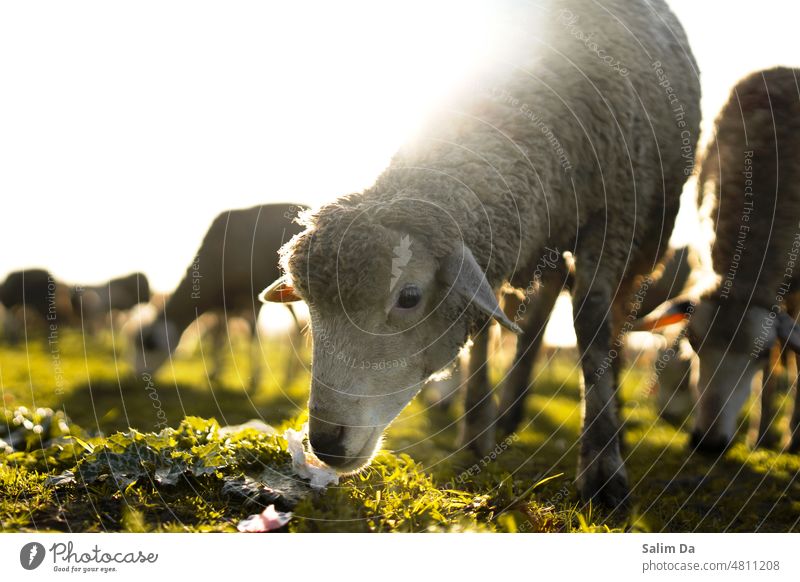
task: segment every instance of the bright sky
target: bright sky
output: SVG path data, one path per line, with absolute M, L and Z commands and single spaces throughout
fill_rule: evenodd
M 13 269 L 42 265 L 69 282 L 91 283 L 134 270 L 146 271 L 157 289 L 170 290 L 181 277 L 211 219 L 222 210 L 272 201 L 302 201 L 315 204 L 367 186 L 436 99 L 444 94 L 484 49 L 491 2 L 456 0 L 345 0 L 229 2 L 143 0 L 124 2 L 76 1 L 2 2 L 0 11 L 0 195 L 6 206 L 0 231 L 0 278 Z M 795 0 L 769 0 L 757 4 L 740 0 L 672 0 L 672 5 L 686 27 L 702 71 L 706 122 L 710 123 L 735 81 L 752 70 L 780 64 L 800 66 L 796 27 L 800 11 Z

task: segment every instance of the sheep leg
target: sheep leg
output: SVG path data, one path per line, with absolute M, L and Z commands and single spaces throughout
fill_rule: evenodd
M 216 316 L 216 321 L 211 332 L 212 336 L 211 368 L 209 374 L 209 381 L 216 383 L 221 375 L 223 364 L 226 335 L 226 319 L 221 313 Z
M 800 453 L 800 354 L 795 354 L 795 360 L 797 373 L 794 385 L 794 405 L 792 415 L 790 419 L 790 438 L 789 451 L 793 453 Z
M 481 456 L 486 454 L 495 446 L 494 431 L 494 424 L 496 416 L 496 408 L 488 377 L 488 346 L 489 336 L 488 329 L 484 328 L 472 337 L 473 344 L 470 353 L 470 374 L 467 381 L 465 405 L 465 414 L 460 437 L 461 446 L 466 446 Z
M 530 381 L 532 370 L 541 347 L 544 332 L 556 301 L 562 288 L 561 281 L 552 280 L 543 283 L 538 295 L 533 299 L 532 309 L 527 313 L 527 317 L 520 322 L 523 333 L 517 340 L 516 353 L 510 369 L 502 382 L 500 390 L 501 397 L 500 412 L 497 423 L 498 428 L 505 434 L 510 434 L 517 430 L 523 416 L 526 395 L 531 386 Z
M 22 326 L 20 324 L 21 320 L 20 313 L 16 310 L 7 309 L 5 314 L 4 325 L 4 335 L 9 344 L 14 345 L 19 343 L 21 335 L 20 330 Z
M 263 356 L 261 348 L 257 317 L 250 319 L 251 330 L 250 351 L 250 372 L 249 391 L 251 394 L 256 392 L 260 384 L 262 368 L 262 360 Z
M 783 368 L 781 364 L 781 350 L 775 346 L 770 351 L 769 361 L 764 366 L 761 391 L 761 408 L 756 446 L 760 447 L 771 448 L 776 446 L 780 439 L 773 428 L 778 412 L 775 404 L 783 374 Z
M 611 320 L 612 308 L 611 293 L 603 289 L 583 287 L 580 283 L 573 300 L 574 321 L 583 372 L 582 384 L 583 424 L 580 441 L 580 450 L 576 481 L 582 497 L 585 501 L 594 500 L 611 507 L 625 506 L 628 496 L 627 478 L 620 447 L 620 425 L 617 413 L 615 370 L 614 358 L 611 351 L 613 326 Z

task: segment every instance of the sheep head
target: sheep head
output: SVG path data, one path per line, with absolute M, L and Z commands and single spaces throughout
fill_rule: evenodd
M 281 293 L 265 293 L 264 299 L 301 298 L 309 305 L 313 343 L 312 379 L 309 403 L 309 438 L 316 456 L 342 472 L 354 471 L 367 464 L 379 445 L 383 431 L 409 403 L 429 377 L 452 364 L 476 322 L 491 317 L 510 328 L 517 329 L 499 307 L 491 287 L 467 245 L 451 240 L 448 250 L 431 236 L 442 231 L 410 232 L 384 220 L 386 214 L 373 207 L 347 209 L 338 204 L 333 208 L 323 208 L 306 231 L 293 239 L 281 253 L 292 287 L 280 283 Z
M 761 306 L 751 305 L 712 293 L 696 301 L 679 298 L 666 303 L 634 324 L 634 331 L 654 330 L 664 326 L 682 322 L 686 322 L 686 336 L 699 360 L 698 399 L 692 445 L 704 452 L 720 453 L 728 447 L 736 433 L 738 414 L 748 398 L 753 381 L 758 371 L 763 369 L 776 340 L 780 339 L 796 352 L 800 352 L 800 329 L 788 313 L 771 311 Z

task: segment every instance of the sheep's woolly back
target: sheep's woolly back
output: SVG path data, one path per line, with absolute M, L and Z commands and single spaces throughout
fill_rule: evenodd
M 517 29 L 506 36 L 515 40 L 499 61 L 452 101 L 417 138 L 400 150 L 372 188 L 330 203 L 308 218 L 305 231 L 283 250 L 283 263 L 301 294 L 312 303 L 368 293 L 391 267 L 393 231 L 412 234 L 438 259 L 462 242 L 469 247 L 494 287 L 507 280 L 520 287 L 527 286 L 546 247 L 576 253 L 577 265 L 603 263 L 598 273 L 602 286 L 613 293 L 621 278 L 650 272 L 667 247 L 685 178 L 692 172 L 699 121 L 699 86 L 696 67 L 681 27 L 663 1 L 608 0 L 601 3 L 585 0 L 553 0 L 538 2 L 512 2 L 508 19 Z M 497 10 L 507 10 L 507 3 L 498 3 Z
M 769 309 L 778 306 L 788 291 L 782 284 L 794 285 L 800 278 L 800 179 L 800 69 L 776 68 L 751 74 L 736 85 L 716 121 L 715 137 L 705 153 L 699 178 L 700 196 L 711 197 L 711 218 L 715 228 L 715 239 L 712 249 L 713 266 L 720 279 L 714 295 L 727 299 L 739 308 L 750 303 Z

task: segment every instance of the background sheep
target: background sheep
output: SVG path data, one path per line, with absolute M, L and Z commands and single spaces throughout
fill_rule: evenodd
M 797 261 L 800 245 L 800 164 L 796 158 L 800 146 L 800 97 L 798 69 L 776 68 L 752 74 L 736 85 L 716 122 L 716 133 L 704 156 L 699 183 L 702 195 L 713 199 L 711 218 L 716 237 L 712 250 L 713 267 L 720 280 L 696 301 L 682 300 L 669 303 L 643 323 L 654 328 L 690 315 L 687 336 L 700 359 L 699 399 L 692 444 L 701 450 L 718 454 L 729 446 L 737 429 L 737 416 L 748 397 L 755 374 L 764 368 L 773 345 L 779 338 L 794 351 L 800 350 L 800 331 L 794 323 L 797 313 L 792 297 L 800 278 L 800 265 Z M 792 447 L 798 448 L 797 417 L 795 413 L 792 428 Z
M 258 292 L 279 275 L 278 260 L 278 248 L 302 229 L 294 221 L 297 212 L 305 207 L 289 204 L 271 204 L 245 209 L 225 211 L 216 217 L 206 234 L 196 256 L 187 269 L 186 274 L 157 316 L 155 321 L 141 330 L 141 337 L 136 340 L 136 374 L 156 371 L 174 351 L 184 330 L 201 315 L 210 312 L 217 316 L 211 378 L 219 372 L 228 331 L 227 320 L 232 317 L 242 317 L 249 323 L 252 330 L 250 388 L 256 387 L 259 381 L 261 355 L 257 332 L 257 319 L 261 305 L 257 299 Z
M 525 29 L 532 42 L 516 48 L 512 67 L 497 66 L 488 80 L 459 101 L 413 143 L 400 151 L 372 188 L 324 206 L 306 222 L 308 229 L 286 248 L 284 263 L 294 287 L 279 283 L 265 291 L 265 299 L 305 299 L 309 305 L 314 343 L 310 412 L 310 441 L 318 457 L 343 471 L 353 471 L 367 463 L 379 445 L 381 433 L 434 373 L 450 364 L 471 335 L 477 359 L 486 357 L 486 328 L 492 318 L 511 329 L 520 330 L 501 310 L 493 292 L 507 280 L 517 287 L 527 287 L 533 279 L 537 262 L 551 249 L 572 252 L 576 259 L 573 310 L 585 381 L 584 421 L 577 479 L 582 496 L 617 505 L 627 500 L 627 480 L 619 445 L 619 426 L 614 399 L 619 362 L 612 349 L 622 330 L 639 275 L 650 273 L 667 247 L 685 177 L 690 174 L 699 124 L 699 88 L 695 64 L 681 27 L 662 0 L 648 3 L 616 0 L 599 4 L 569 0 L 538 6 L 513 21 L 545 22 L 548 26 Z M 467 387 L 466 440 L 472 447 L 484 452 L 493 445 L 494 408 L 488 384 L 479 374 Z M 617 59 L 613 67 L 591 46 Z M 584 30 L 591 30 L 592 46 L 585 44 Z
M 146 303 L 150 301 L 150 288 L 148 279 L 144 274 L 136 272 L 126 276 L 113 279 L 101 285 L 95 286 L 77 286 L 73 289 L 71 299 L 72 307 L 77 316 L 81 318 L 84 328 L 96 332 L 104 325 L 113 312 L 126 312 L 141 303 Z
M 656 350 L 654 384 L 660 415 L 678 426 L 686 423 L 697 399 L 699 367 L 697 358 L 685 336 L 685 325 L 664 325 L 659 330 L 667 343 Z M 655 273 L 639 312 L 643 314 L 649 314 L 661 309 L 662 304 L 681 296 L 697 294 L 707 288 L 710 281 L 716 281 L 715 276 L 698 248 L 686 246 L 675 250 L 664 267 Z M 787 375 L 795 368 L 778 345 L 774 345 L 771 351 L 769 360 L 765 362 L 760 390 L 760 412 L 754 425 L 755 443 L 760 446 L 773 446 L 781 440 L 781 433 L 776 430 L 775 423 L 780 414 L 778 400 L 787 390 Z M 646 315 L 642 321 L 648 321 Z
M 14 342 L 33 329 L 43 329 L 49 325 L 69 325 L 74 321 L 67 285 L 55 279 L 50 272 L 43 269 L 27 269 L 10 273 L 0 287 L 0 301 L 6 310 L 6 315 L 4 323 L 6 337 Z

